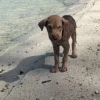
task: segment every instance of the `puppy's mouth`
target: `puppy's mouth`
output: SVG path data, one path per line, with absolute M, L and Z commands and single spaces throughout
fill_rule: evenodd
M 54 41 L 58 41 L 61 40 L 61 37 L 52 37 L 53 42 Z

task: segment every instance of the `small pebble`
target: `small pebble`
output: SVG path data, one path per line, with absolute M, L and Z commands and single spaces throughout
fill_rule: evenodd
M 25 53 L 28 53 L 28 51 L 25 51 Z
M 0 72 L 1 73 L 6 70 L 2 69 Z
M 58 84 L 58 82 L 55 83 Z
M 94 96 L 94 94 L 91 94 L 91 96 Z
M 8 66 L 11 66 L 11 63 L 9 63 Z
M 21 75 L 25 72 L 22 71 L 20 71 L 20 75 Z
M 81 85 L 83 84 L 79 83 L 80 86 L 83 86 Z
M 97 49 L 97 51 L 100 51 L 100 49 Z
M 4 86 L 8 88 L 9 84 L 7 84 Z
M 24 83 L 22 82 L 19 84 L 22 85 Z
M 95 94 L 99 94 L 99 91 L 97 90 L 96 89 Z
M 87 70 L 89 70 L 88 66 L 86 69 Z
M 83 98 L 85 97 L 81 95 L 81 98 Z
M 6 89 L 4 87 L 1 91 L 1 92 L 5 92 Z

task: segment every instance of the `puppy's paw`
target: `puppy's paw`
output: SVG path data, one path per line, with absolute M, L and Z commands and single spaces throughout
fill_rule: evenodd
M 76 54 L 72 54 L 71 57 L 72 58 L 77 58 L 77 55 Z
M 51 72 L 54 73 L 58 72 L 60 70 L 57 68 L 52 68 Z
M 61 72 L 66 72 L 67 71 L 67 67 L 63 67 L 59 70 L 61 70 Z

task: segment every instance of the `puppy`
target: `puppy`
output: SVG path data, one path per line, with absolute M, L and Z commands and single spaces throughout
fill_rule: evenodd
M 47 30 L 49 38 L 51 41 L 53 45 L 54 55 L 55 62 L 55 66 L 52 70 L 53 73 L 55 73 L 59 71 L 59 47 L 62 46 L 64 50 L 63 51 L 62 67 L 60 70 L 63 72 L 67 71 L 67 66 L 68 54 L 70 45 L 69 44 L 69 39 L 71 36 L 72 40 L 72 56 L 70 57 L 75 58 L 77 57 L 76 50 L 76 23 L 73 17 L 69 15 L 64 15 L 66 16 L 61 17 L 57 15 L 53 15 L 49 17 L 45 19 L 44 19 L 38 23 L 39 26 L 41 30 L 42 31 L 44 27 L 45 26 Z

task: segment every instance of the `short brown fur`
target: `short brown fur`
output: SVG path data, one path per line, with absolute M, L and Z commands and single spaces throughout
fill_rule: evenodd
M 38 24 L 42 31 L 44 26 L 45 26 L 47 30 L 49 38 L 51 41 L 53 45 L 54 55 L 55 62 L 55 66 L 52 70 L 53 74 L 54 73 L 59 71 L 59 48 L 61 45 L 64 49 L 63 53 L 62 68 L 60 70 L 63 72 L 67 71 L 67 66 L 68 54 L 70 45 L 69 44 L 69 38 L 72 37 L 72 56 L 70 57 L 75 58 L 77 57 L 76 50 L 76 23 L 72 16 L 68 15 L 66 15 L 62 17 L 61 17 L 57 15 L 53 15 L 45 19 L 43 19 L 43 20 L 38 23 L 40 24 Z

